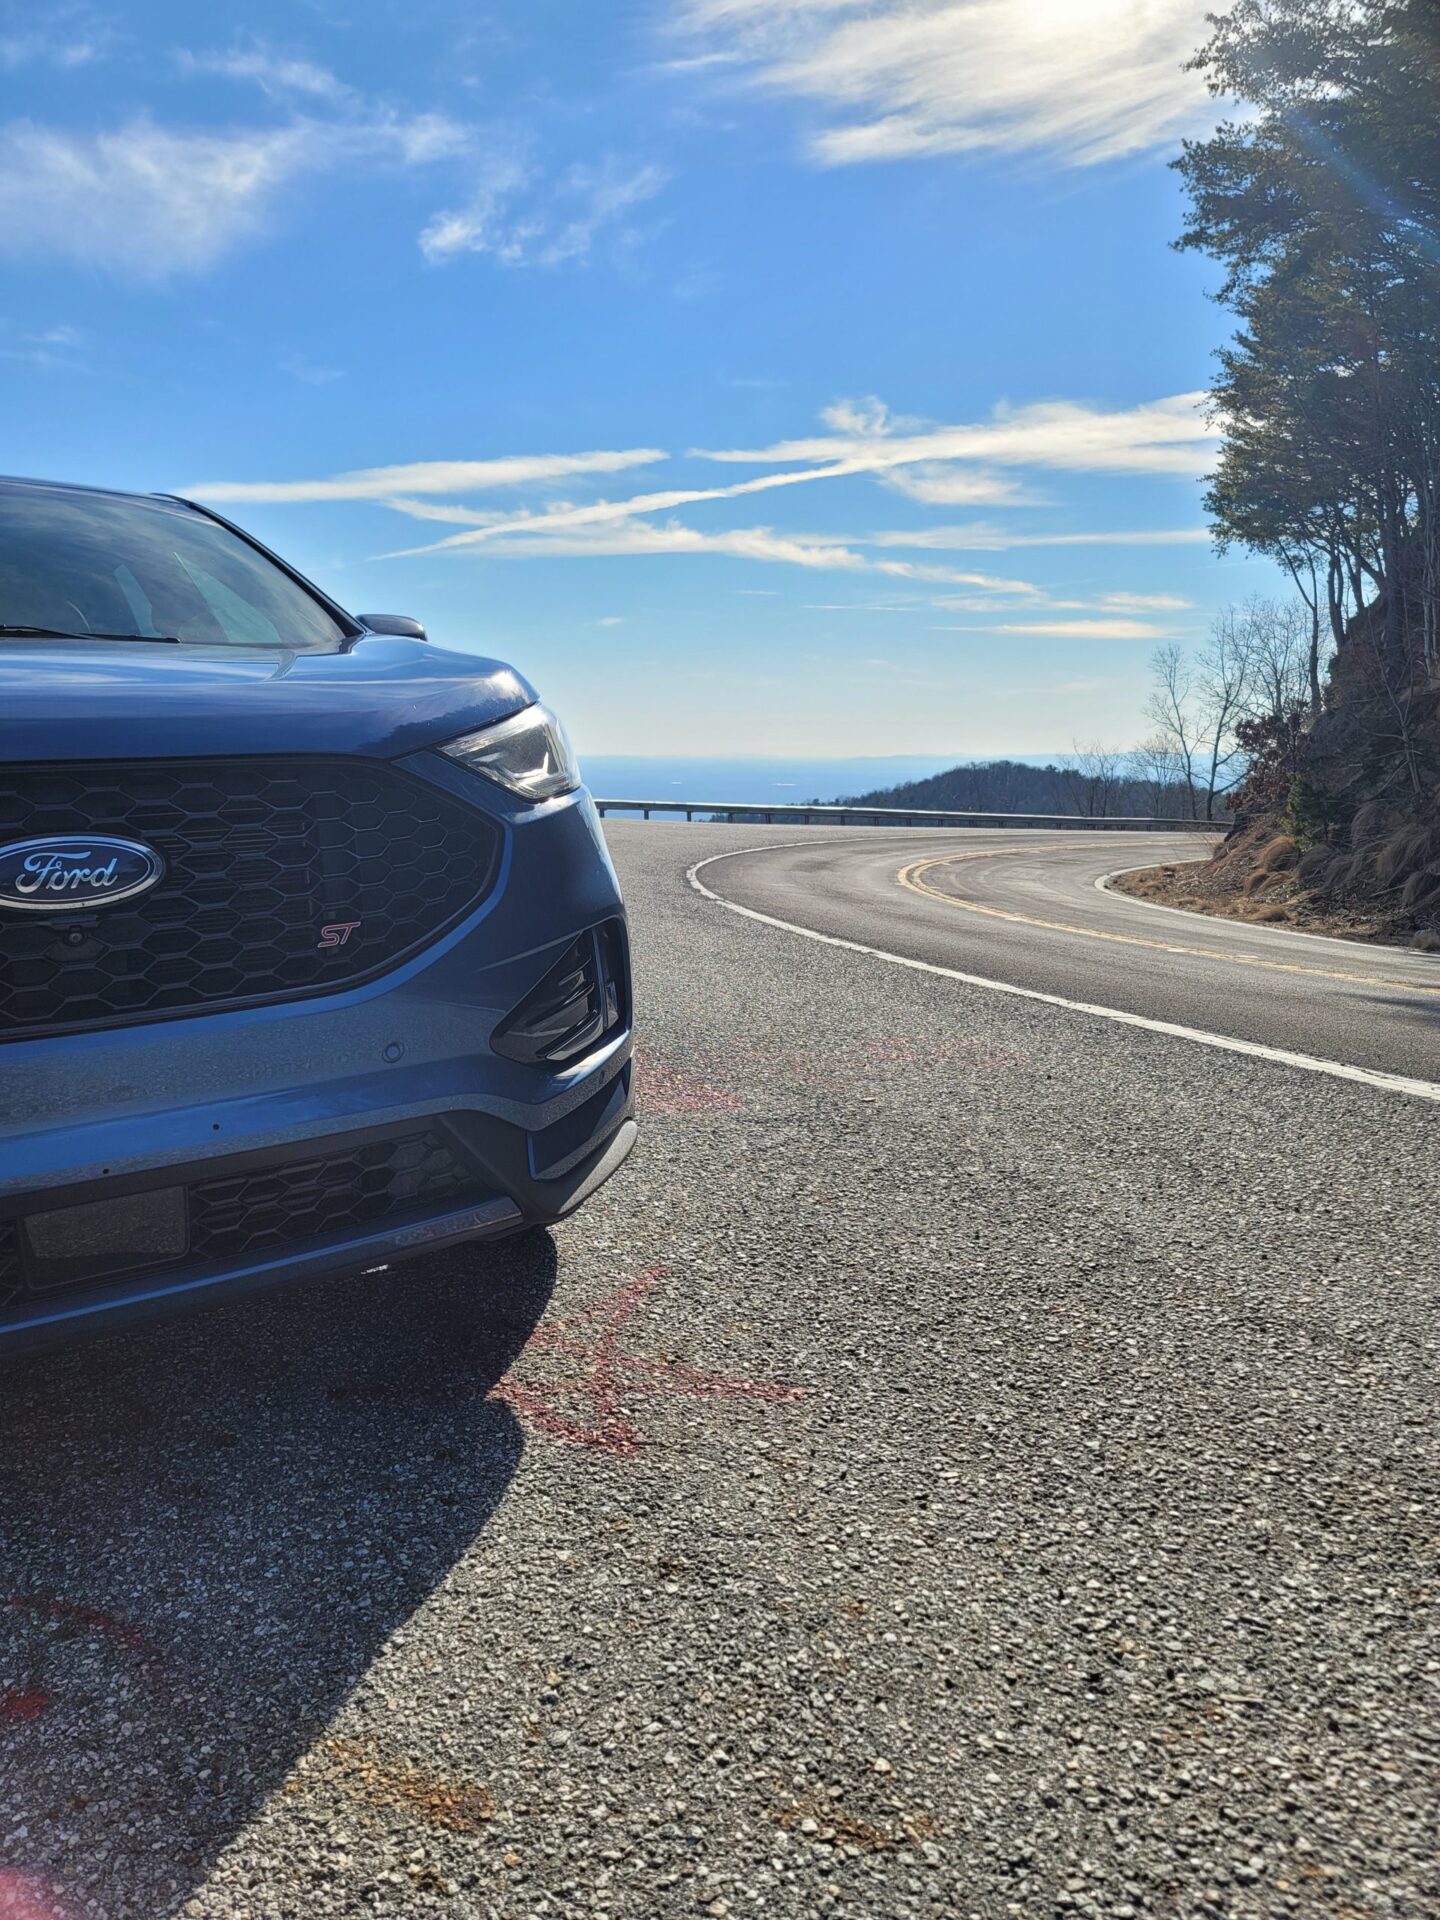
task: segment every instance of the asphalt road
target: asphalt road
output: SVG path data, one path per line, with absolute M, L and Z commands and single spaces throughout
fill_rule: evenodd
M 1209 836 L 978 831 L 959 833 L 881 833 L 780 847 L 716 863 L 704 877 L 718 893 L 792 922 L 1043 992 L 1371 1069 L 1440 1082 L 1440 957 L 1171 910 L 1101 887 L 1104 876 L 1123 868 L 1205 857 Z
M 315 1286 L 33 1361 L 0 1379 L 0 1915 L 6 1920 L 333 1920 L 333 1916 L 836 1916 L 844 1920 L 1065 1915 L 1428 1917 L 1440 1909 L 1436 1864 L 1437 1114 L 1427 1102 L 890 964 L 730 913 L 686 886 L 690 862 L 767 837 L 762 830 L 615 823 L 610 834 L 634 913 L 643 1141 L 625 1172 L 554 1237 Z M 857 880 L 873 945 L 934 939 L 947 965 L 985 917 Z M 1124 946 L 1082 963 L 1078 941 L 994 921 L 998 940 L 1055 944 L 1044 991 L 1081 995 L 1065 965 L 1099 965 L 1114 999 L 1149 956 Z M 757 906 L 775 877 L 758 860 L 705 870 Z M 815 831 L 809 851 L 848 887 L 855 836 Z M 779 891 L 792 919 L 836 910 L 799 877 Z M 875 834 L 876 861 L 954 850 Z

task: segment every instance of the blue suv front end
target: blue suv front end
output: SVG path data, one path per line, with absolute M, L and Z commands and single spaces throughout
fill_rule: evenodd
M 280 562 L 185 504 L 0 483 L 0 520 L 88 530 L 55 564 L 87 582 L 84 620 L 0 624 L 0 1345 L 42 1340 L 288 1279 L 386 1265 L 409 1254 L 561 1219 L 621 1165 L 633 1144 L 629 957 L 624 909 L 593 806 L 570 772 L 560 730 L 511 669 L 361 624 L 282 570 L 336 624 L 337 642 L 292 649 L 269 641 L 289 605 L 251 585 L 251 569 Z M 195 613 L 203 637 L 97 629 L 114 554 L 135 512 L 163 514 L 162 543 L 199 542 L 179 585 L 124 563 L 125 606 L 176 599 L 166 625 L 180 625 L 193 576 L 217 609 L 219 640 Z M 100 583 L 90 526 L 103 529 Z M 236 610 L 242 587 L 263 610 Z

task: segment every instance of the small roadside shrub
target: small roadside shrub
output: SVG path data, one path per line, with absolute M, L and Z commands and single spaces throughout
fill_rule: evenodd
M 1302 852 L 1315 847 L 1332 845 L 1341 820 L 1333 796 L 1308 775 L 1301 773 L 1295 775 L 1290 784 L 1287 802 L 1285 824 L 1288 835 Z

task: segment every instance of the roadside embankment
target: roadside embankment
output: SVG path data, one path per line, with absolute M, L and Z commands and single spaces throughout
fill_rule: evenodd
M 1374 903 L 1346 902 L 1318 896 L 1302 879 L 1301 851 L 1295 840 L 1265 820 L 1248 828 L 1233 830 L 1209 860 L 1140 868 L 1117 874 L 1107 883 L 1117 891 L 1181 910 L 1336 937 L 1440 951 L 1440 937 L 1426 930 L 1417 931 L 1410 917 Z

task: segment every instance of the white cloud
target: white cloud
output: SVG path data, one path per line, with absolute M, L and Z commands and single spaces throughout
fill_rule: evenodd
M 504 265 L 548 267 L 585 259 L 601 232 L 610 229 L 623 239 L 625 215 L 660 192 L 667 176 L 653 165 L 625 166 L 611 156 L 597 165 L 574 164 L 554 182 L 541 182 L 532 166 L 517 153 L 491 158 L 462 208 L 437 213 L 422 231 L 419 242 L 422 253 L 433 264 L 443 264 L 465 253 L 488 254 Z
M 338 104 L 356 98 L 354 91 L 329 70 L 305 59 L 278 55 L 261 46 L 221 53 L 179 50 L 175 56 L 177 64 L 185 73 L 212 75 L 255 83 L 272 96 L 304 95 Z
M 764 526 L 706 532 L 674 520 L 659 522 L 622 516 L 598 523 L 560 514 L 494 522 L 483 530 L 494 538 L 479 551 L 498 557 L 627 557 L 663 554 L 715 554 L 822 570 L 876 573 L 902 579 L 969 586 L 997 596 L 1038 597 L 1040 592 L 1030 582 L 906 561 L 878 560 L 857 550 L 838 535 L 780 533 Z M 476 551 L 472 543 L 453 540 L 387 554 L 381 558 L 406 558 L 441 550 Z M 986 602 L 991 611 L 997 610 L 994 600 Z
M 1088 546 L 1210 545 L 1214 536 L 1204 528 L 1149 530 L 1099 530 L 1054 534 L 1016 533 L 987 523 L 979 522 L 968 525 L 889 531 L 868 536 L 873 544 L 923 549 L 965 551 L 999 551 L 1020 548 Z
M 397 497 L 389 503 L 402 511 L 414 513 L 414 517 L 470 521 L 470 530 L 413 551 L 417 553 L 480 545 L 510 535 L 552 536 L 567 530 L 616 523 L 686 505 L 732 498 L 834 476 L 837 468 L 816 468 L 765 476 L 721 487 L 663 489 L 617 501 L 603 500 L 584 504 L 560 503 L 543 513 L 528 513 L 507 517 L 466 513 L 464 509 L 424 509 Z M 846 467 L 845 472 L 865 471 L 861 468 Z
M 71 70 L 89 65 L 102 56 L 110 40 L 110 30 L 95 22 L 83 10 L 56 8 L 48 29 L 28 28 L 13 32 L 0 33 L 0 71 L 14 71 L 29 65 L 42 65 L 62 70 Z
M 1197 410 L 1200 396 L 1182 395 L 1114 412 L 1062 401 L 999 412 L 976 425 L 942 426 L 891 416 L 879 401 L 842 402 L 827 410 L 828 434 L 748 451 L 727 450 L 691 456 L 723 463 L 797 463 L 720 485 L 659 487 L 616 499 L 561 499 L 507 511 L 454 497 L 519 486 L 531 488 L 658 463 L 668 457 L 658 449 L 414 462 L 351 471 L 321 479 L 198 482 L 187 491 L 220 501 L 371 501 L 415 520 L 458 530 L 379 557 L 408 558 L 441 552 L 548 558 L 715 554 L 964 590 L 931 599 L 933 606 L 994 618 L 1007 595 L 1024 622 L 965 630 L 1117 639 L 1160 638 L 1164 630 L 1135 615 L 1186 609 L 1189 603 L 1174 594 L 1115 592 L 1087 598 L 1062 598 L 1031 583 L 907 556 L 1024 546 L 1187 544 L 1209 541 L 1205 529 L 1016 534 L 988 523 L 841 533 L 780 531 L 765 525 L 704 531 L 675 517 L 677 509 L 846 477 L 880 479 L 946 462 L 945 481 L 958 489 L 1008 497 L 1012 477 L 993 468 L 1031 464 L 1074 471 L 1192 473 L 1208 456 L 1211 433 Z
M 467 252 L 495 252 L 503 259 L 519 259 L 521 249 L 536 235 L 521 222 L 507 219 L 514 197 L 528 185 L 532 177 L 529 164 L 517 154 L 492 156 L 487 160 L 464 208 L 435 214 L 418 238 L 422 253 L 434 264 Z
M 1192 602 L 1179 596 L 1162 593 L 1152 593 L 1113 592 L 1102 596 L 1102 604 L 1108 608 L 1137 611 L 1156 610 L 1182 610 L 1191 607 Z
M 544 514 L 527 514 L 499 520 L 479 515 L 468 529 L 413 553 L 484 544 L 512 534 L 550 533 L 828 479 L 885 474 L 934 459 L 938 446 L 952 460 L 967 453 L 1004 464 L 1035 464 L 1083 470 L 1194 473 L 1208 464 L 1211 433 L 1196 411 L 1201 396 L 1184 395 L 1111 414 L 1065 402 L 998 413 L 993 421 L 978 426 L 930 428 L 918 433 L 892 434 L 876 426 L 859 435 L 838 435 L 791 441 L 756 450 L 697 451 L 694 457 L 726 463 L 767 463 L 790 460 L 810 463 L 722 487 L 665 489 L 617 501 L 557 505 Z M 416 517 L 464 519 L 463 513 L 420 514 Z
M 1153 640 L 1167 637 L 1167 629 L 1150 622 L 1126 619 L 1076 619 L 1049 621 L 1028 621 L 1002 624 L 984 628 L 961 628 L 954 631 L 1024 634 L 1037 636 L 1103 639 L 1132 639 Z
M 1183 65 L 1207 35 L 1205 0 L 680 0 L 680 22 L 699 38 L 700 51 L 740 57 L 756 85 L 815 103 L 828 123 L 810 136 L 811 155 L 825 165 L 987 149 L 1006 152 L 1040 149 L 1078 166 L 1156 146 L 1213 118 L 1202 78 Z
M 833 431 L 841 434 L 875 436 L 891 430 L 893 424 L 888 407 L 877 397 L 872 395 L 858 400 L 839 400 L 821 410 L 821 420 Z
M 0 129 L 0 249 L 16 255 L 57 255 L 150 278 L 206 266 L 254 230 L 281 186 L 314 161 L 312 135 L 303 125 L 233 134 L 173 133 L 142 119 L 112 133 L 70 134 L 21 120 Z
M 87 336 L 72 325 L 60 323 L 34 331 L 15 331 L 0 322 L 0 359 L 27 364 L 50 371 L 86 371 L 85 350 L 88 344 Z
M 0 127 L 0 252 L 67 258 L 147 280 L 205 268 L 259 229 L 286 189 L 300 177 L 339 166 L 414 165 L 457 151 L 465 142 L 464 130 L 438 116 L 403 117 L 377 113 L 363 122 L 295 118 L 284 125 L 222 132 L 174 131 L 141 117 L 112 132 L 73 133 L 22 120 Z
M 1018 407 L 998 407 L 988 421 L 965 425 L 929 427 L 916 432 L 836 434 L 795 439 L 756 449 L 697 450 L 698 457 L 740 464 L 787 464 L 799 461 L 856 463 L 854 469 L 881 473 L 938 461 L 966 460 L 1005 466 L 1032 466 L 1062 470 L 1201 475 L 1208 469 L 1218 438 L 1218 427 L 1203 416 L 1209 394 L 1191 391 L 1129 408 L 1109 410 L 1070 401 L 1049 401 Z
M 870 565 L 865 556 L 844 546 L 837 537 L 779 534 L 770 528 L 756 527 L 707 532 L 674 521 L 658 522 L 623 518 L 609 525 L 572 525 L 541 535 L 542 520 L 538 517 L 527 526 L 510 523 L 500 530 L 506 536 L 484 551 L 511 557 L 606 557 L 672 553 L 714 553 L 823 569 L 865 570 Z M 404 552 L 383 558 L 409 557 Z
M 470 525 L 485 518 L 471 510 L 405 503 L 395 497 L 406 493 L 442 495 L 547 482 L 582 474 L 613 472 L 661 461 L 667 456 L 657 448 L 552 455 L 504 456 L 486 460 L 426 461 L 349 471 L 326 479 L 287 481 L 219 481 L 194 483 L 185 491 L 215 501 L 286 502 L 356 500 L 382 501 L 419 517 L 458 518 Z
M 1022 506 L 1043 504 L 1020 480 L 980 470 L 969 470 L 939 461 L 896 470 L 886 476 L 886 484 L 919 504 L 941 506 Z

